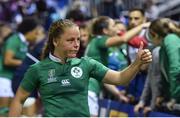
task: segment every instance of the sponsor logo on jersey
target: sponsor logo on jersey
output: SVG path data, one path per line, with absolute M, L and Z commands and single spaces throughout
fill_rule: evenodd
M 56 82 L 57 80 L 55 76 L 55 69 L 50 69 L 48 72 L 48 83 L 51 82 Z
M 63 86 L 67 86 L 71 85 L 71 82 L 70 84 L 69 79 L 63 79 L 65 80 L 61 80 L 62 87 Z
M 27 52 L 29 50 L 25 47 L 21 47 L 20 50 L 22 52 Z
M 80 78 L 82 76 L 83 72 L 81 68 L 79 67 L 74 67 L 72 68 L 71 69 L 71 75 L 76 78 Z

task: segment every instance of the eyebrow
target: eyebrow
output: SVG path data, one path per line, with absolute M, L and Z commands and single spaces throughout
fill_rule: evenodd
M 141 17 L 129 17 L 129 19 L 139 19 Z

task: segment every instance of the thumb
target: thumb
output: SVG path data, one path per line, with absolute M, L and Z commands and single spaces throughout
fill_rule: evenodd
M 139 51 L 143 50 L 144 44 L 142 40 L 140 43 L 140 45 L 139 50 L 137 51 Z

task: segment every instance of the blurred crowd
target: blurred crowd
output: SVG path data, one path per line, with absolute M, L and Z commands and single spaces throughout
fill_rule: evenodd
M 122 37 L 122 42 L 118 43 L 118 45 L 103 48 L 99 54 L 103 57 L 100 61 L 105 65 L 114 70 L 122 70 L 133 62 L 141 42 L 143 43 L 144 47 L 150 49 L 154 58 L 150 65 L 144 65 L 131 83 L 126 86 L 117 86 L 105 84 L 103 85 L 93 80 L 89 81 L 89 108 L 92 116 L 99 116 L 98 99 L 107 99 L 114 100 L 128 104 L 134 105 L 134 111 L 138 117 L 138 112 L 143 111 L 145 116 L 151 111 L 155 111 L 164 112 L 180 116 L 180 24 L 178 19 L 160 17 L 158 13 L 158 8 L 153 2 L 153 0 L 143 0 L 142 5 L 128 6 L 128 8 L 123 0 L 98 0 L 93 2 L 93 3 L 87 0 L 9 0 L 1 0 L 0 3 L 0 82 L 0 116 L 7 116 L 9 110 L 9 106 L 24 75 L 29 66 L 35 63 L 38 63 L 41 58 L 42 51 L 48 36 L 47 32 L 50 24 L 58 19 L 69 19 L 78 24 L 80 31 L 80 38 L 81 44 L 77 57 L 80 58 L 83 56 L 89 56 L 99 61 L 94 54 L 89 54 L 87 50 L 93 50 L 92 43 L 94 43 L 94 39 L 102 40 L 105 38 Z M 24 105 L 22 116 L 42 116 L 43 112 L 43 107 L 41 103 L 41 97 L 38 93 L 38 90 L 34 90 L 26 101 Z M 150 26 L 139 29 L 139 26 L 148 22 L 150 22 Z M 108 55 L 103 55 L 104 50 L 108 50 Z M 96 6 L 92 5 L 96 3 Z M 126 9 L 127 13 L 124 12 Z

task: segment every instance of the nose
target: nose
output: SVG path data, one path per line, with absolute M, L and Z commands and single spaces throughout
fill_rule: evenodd
M 136 22 L 135 18 L 134 20 L 133 18 L 131 21 L 131 25 L 132 23 L 134 25 Z
M 74 47 L 77 48 L 80 46 L 80 40 L 75 40 L 74 43 Z

